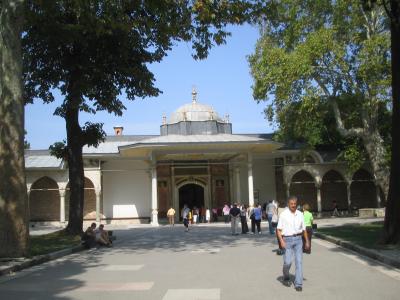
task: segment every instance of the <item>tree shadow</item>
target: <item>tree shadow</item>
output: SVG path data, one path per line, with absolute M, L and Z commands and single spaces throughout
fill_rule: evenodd
M 78 290 L 84 286 L 85 282 L 77 277 L 83 274 L 92 268 L 97 268 L 105 265 L 99 264 L 101 258 L 92 251 L 87 252 L 82 252 L 70 255 L 66 257 L 40 265 L 32 267 L 11 275 L 0 277 L 0 291 L 1 299 L 24 299 L 55 299 L 62 300 L 73 299 L 67 293 Z
M 113 230 L 118 239 L 114 244 L 114 250 L 121 252 L 149 253 L 149 251 L 164 252 L 181 252 L 197 250 L 203 250 L 206 252 L 212 252 L 213 249 L 218 249 L 228 247 L 235 247 L 241 244 L 250 242 L 253 247 L 263 247 L 269 244 L 276 245 L 276 238 L 267 234 L 256 235 L 248 234 L 241 234 L 234 236 L 231 234 L 230 227 L 210 226 L 204 227 L 195 225 L 190 228 L 189 232 L 185 232 L 183 225 L 177 225 L 172 227 L 166 226 L 155 228 L 142 228 L 138 230 L 137 228 L 131 229 L 127 232 L 126 230 Z

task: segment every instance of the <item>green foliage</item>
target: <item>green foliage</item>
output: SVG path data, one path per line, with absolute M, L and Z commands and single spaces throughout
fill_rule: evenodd
M 100 144 L 99 143 L 104 141 L 105 139 L 105 133 L 103 129 L 103 124 L 96 123 L 86 122 L 84 127 L 82 128 L 83 132 L 82 134 L 83 136 L 83 140 L 86 141 L 87 145 L 96 147 Z
M 344 129 L 362 129 L 363 134 L 374 128 L 378 128 L 385 142 L 389 142 L 387 129 L 390 128 L 390 106 L 390 36 L 387 18 L 382 8 L 377 6 L 370 10 L 364 10 L 361 1 L 331 0 L 283 0 L 268 2 L 261 28 L 261 36 L 256 45 L 255 53 L 249 57 L 251 72 L 254 79 L 253 90 L 254 99 L 258 102 L 264 101 L 268 107 L 265 109 L 268 120 L 279 124 L 278 138 L 283 141 L 294 140 L 313 148 L 317 145 L 334 144 L 349 148 L 343 156 L 352 167 L 356 165 L 355 159 L 364 159 L 364 145 L 358 141 L 360 136 L 352 133 L 345 137 L 338 129 L 338 122 L 342 120 Z M 334 114 L 333 105 L 338 105 L 340 115 Z
M 30 144 L 26 139 L 26 135 L 27 133 L 25 129 L 24 131 L 24 148 L 25 150 L 29 150 L 30 148 Z
M 52 155 L 60 159 L 68 160 L 67 159 L 67 149 L 66 142 L 65 140 L 62 142 L 57 142 L 52 145 L 49 148 L 51 156 Z
M 360 142 L 357 143 L 357 140 L 352 140 L 353 143 L 349 143 L 343 150 L 340 154 L 338 158 L 339 160 L 343 160 L 347 162 L 348 168 L 348 173 L 350 174 L 354 174 L 354 172 L 361 168 L 363 164 L 366 159 L 366 155 L 365 151 Z
M 47 103 L 54 101 L 54 90 L 59 89 L 66 100 L 55 110 L 55 114 L 65 118 L 68 109 L 77 109 L 82 112 L 91 113 L 104 110 L 120 116 L 125 108 L 119 97 L 123 90 L 128 99 L 157 96 L 161 91 L 154 86 L 155 80 L 154 76 L 148 68 L 149 64 L 160 62 L 176 41 L 187 41 L 192 43 L 193 56 L 198 59 L 205 58 L 212 46 L 224 43 L 229 33 L 224 29 L 227 24 L 241 24 L 253 17 L 251 13 L 260 4 L 255 1 L 167 1 L 61 0 L 53 1 L 27 0 L 24 31 L 22 36 L 23 50 L 25 93 L 26 103 L 32 103 L 36 97 Z M 92 124 L 89 134 L 84 134 L 82 143 L 95 145 L 104 137 L 99 125 Z M 98 132 L 94 134 L 96 127 Z M 98 141 L 93 140 L 97 136 Z

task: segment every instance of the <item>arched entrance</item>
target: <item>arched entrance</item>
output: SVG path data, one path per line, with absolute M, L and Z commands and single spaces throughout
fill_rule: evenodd
M 204 188 L 200 185 L 192 183 L 189 183 L 184 185 L 179 188 L 179 211 L 181 211 L 185 203 L 186 204 L 187 204 L 189 208 L 191 208 L 195 207 L 200 208 L 204 206 L 205 205 L 204 192 Z
M 95 220 L 96 218 L 96 199 L 95 188 L 93 182 L 89 179 L 85 177 L 84 180 L 84 203 L 83 212 L 84 220 Z M 68 182 L 66 189 L 65 206 L 65 212 L 66 218 L 68 221 L 69 213 L 69 208 L 70 190 L 70 186 Z
M 333 209 L 333 202 L 336 201 L 338 209 L 341 210 L 348 209 L 347 192 L 347 184 L 342 175 L 338 172 L 334 170 L 330 170 L 323 176 L 321 188 L 322 208 L 323 211 L 328 211 Z
M 352 180 L 351 187 L 351 206 L 354 208 L 372 208 L 377 206 L 377 198 L 376 187 L 374 182 L 373 177 L 369 172 L 363 169 L 359 169 L 358 171 L 354 173 Z
M 30 221 L 60 221 L 60 201 L 59 188 L 57 183 L 52 179 L 46 176 L 35 181 L 31 188 L 29 197 L 30 217 Z
M 290 195 L 295 195 L 298 199 L 298 204 L 303 205 L 307 202 L 310 206 L 312 211 L 318 211 L 317 196 L 317 191 L 314 180 L 311 174 L 306 171 L 302 170 L 296 173 L 292 178 L 290 186 Z

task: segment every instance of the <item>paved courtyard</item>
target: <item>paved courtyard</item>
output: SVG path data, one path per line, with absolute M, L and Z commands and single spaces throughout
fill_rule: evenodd
M 114 247 L 109 249 L 95 249 L 78 253 L 35 267 L 20 272 L 8 277 L 0 277 L 0 299 L 152 299 L 176 300 L 259 299 L 289 299 L 293 298 L 314 299 L 399 299 L 400 291 L 400 272 L 362 257 L 321 240 L 313 240 L 313 254 L 304 258 L 304 288 L 302 293 L 295 292 L 293 286 L 289 288 L 282 285 L 281 280 L 282 257 L 276 255 L 275 251 L 277 247 L 275 239 L 264 231 L 262 235 L 247 235 L 231 236 L 229 227 L 224 225 L 194 226 L 189 233 L 184 233 L 183 226 L 179 224 L 174 227 L 163 226 L 158 228 L 146 227 L 116 230 L 117 240 Z

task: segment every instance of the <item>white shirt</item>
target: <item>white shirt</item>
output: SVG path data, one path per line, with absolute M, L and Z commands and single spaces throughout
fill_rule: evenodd
M 297 210 L 293 213 L 288 209 L 290 208 L 287 208 L 280 214 L 277 229 L 281 230 L 283 236 L 290 236 L 302 233 L 305 229 L 306 230 L 304 222 L 304 218 L 303 213 Z
M 185 218 L 183 219 L 188 218 L 189 210 L 190 212 L 189 208 L 184 208 L 182 211 L 182 217 Z

